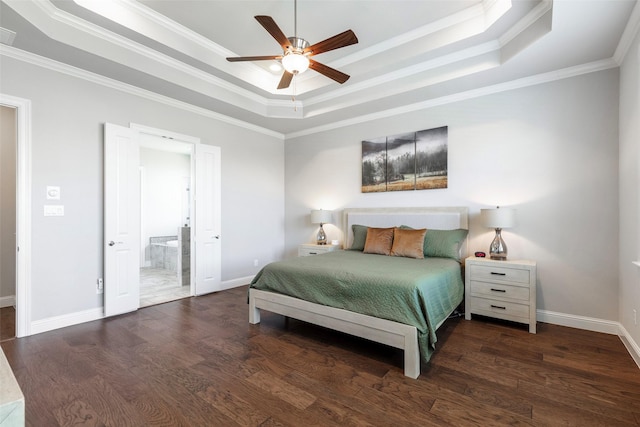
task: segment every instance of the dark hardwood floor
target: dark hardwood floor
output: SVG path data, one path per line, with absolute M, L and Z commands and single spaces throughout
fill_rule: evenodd
M 11 306 L 0 308 L 0 342 L 10 339 L 15 338 L 15 308 Z
M 401 351 L 264 312 L 261 325 L 249 325 L 246 286 L 206 296 L 181 300 L 142 309 L 137 312 L 1 343 L 26 398 L 27 426 L 85 425 L 90 426 L 426 426 L 452 425 L 621 426 L 640 425 L 640 372 L 618 337 L 539 323 L 537 335 L 528 334 L 526 325 L 505 324 L 487 319 L 449 319 L 440 330 L 438 348 L 429 365 L 424 367 L 418 381 L 403 376 Z

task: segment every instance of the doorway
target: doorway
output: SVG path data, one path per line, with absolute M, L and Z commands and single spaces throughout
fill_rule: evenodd
M 15 338 L 16 334 L 16 271 L 17 223 L 16 214 L 17 210 L 16 199 L 17 180 L 16 176 L 17 154 L 17 120 L 16 107 L 0 105 L 0 342 Z
M 190 268 L 191 295 L 202 295 L 221 290 L 221 155 L 219 147 L 203 144 L 196 138 L 134 124 L 126 127 L 105 123 L 104 183 L 105 204 L 104 229 L 105 255 L 104 268 L 104 303 L 105 317 L 137 310 L 140 306 L 140 268 L 141 264 L 140 193 L 140 140 L 150 135 L 154 141 L 170 140 L 183 142 L 191 147 L 191 179 L 189 211 L 189 225 L 192 230 Z
M 192 144 L 146 134 L 140 134 L 140 224 L 141 234 L 140 249 L 140 308 L 192 296 L 191 261 L 192 245 L 190 195 L 192 176 Z

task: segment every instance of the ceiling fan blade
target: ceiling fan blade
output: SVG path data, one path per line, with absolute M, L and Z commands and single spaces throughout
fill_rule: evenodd
M 347 46 L 358 43 L 358 40 L 355 34 L 352 30 L 348 30 L 344 32 L 317 43 L 304 49 L 304 53 L 311 52 L 311 55 L 315 55 L 329 51 Z
M 292 80 L 294 75 L 293 74 L 286 71 L 284 71 L 284 72 L 277 88 L 278 89 L 283 89 L 288 88 Z
M 254 17 L 274 38 L 281 46 L 284 51 L 291 43 L 272 18 L 268 16 L 259 15 Z
M 310 63 L 308 67 L 332 79 L 341 84 L 346 82 L 350 77 L 350 76 L 330 67 L 313 60 L 314 59 L 309 59 Z
M 235 57 L 226 57 L 227 61 L 232 62 L 250 61 L 269 60 L 280 60 L 282 57 L 282 55 L 271 55 L 269 56 L 257 56 Z

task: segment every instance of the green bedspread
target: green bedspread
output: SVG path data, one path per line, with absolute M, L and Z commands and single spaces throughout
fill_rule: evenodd
M 414 326 L 417 328 L 420 351 L 423 361 L 428 362 L 435 348 L 436 338 L 436 328 L 462 301 L 464 290 L 460 264 L 455 259 L 433 258 L 417 259 L 370 254 L 347 250 L 287 260 L 268 264 L 256 276 L 250 286 L 257 289 L 283 294 L 319 304 L 330 306 Z

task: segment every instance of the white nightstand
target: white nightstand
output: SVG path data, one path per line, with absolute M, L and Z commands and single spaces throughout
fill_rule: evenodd
M 340 249 L 340 245 L 327 245 L 307 244 L 303 244 L 299 246 L 298 252 L 298 256 L 308 256 L 320 254 L 335 251 Z
M 465 260 L 465 319 L 470 320 L 472 314 L 476 314 L 529 324 L 529 333 L 536 333 L 536 262 L 527 260 L 499 261 L 483 258 L 470 257 Z

